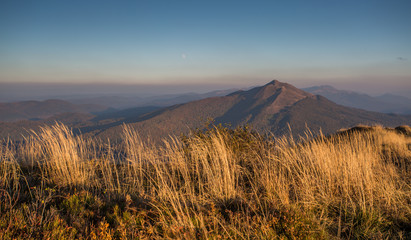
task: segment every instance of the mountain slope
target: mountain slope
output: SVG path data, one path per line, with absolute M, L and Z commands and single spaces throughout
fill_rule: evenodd
M 138 119 L 130 125 L 139 131 L 140 135 L 149 135 L 154 138 L 158 138 L 173 134 L 187 133 L 190 129 L 203 127 L 209 118 L 214 119 L 216 123 L 229 124 L 234 127 L 247 124 L 257 131 L 264 132 L 269 131 L 277 135 L 282 135 L 288 133 L 288 124 L 292 128 L 295 135 L 303 134 L 307 127 L 315 131 L 321 129 L 325 134 L 332 133 L 339 129 L 350 127 L 359 124 L 380 124 L 391 126 L 411 123 L 411 117 L 370 112 L 338 105 L 323 97 L 317 96 L 296 88 L 291 85 L 277 81 L 273 81 L 263 86 L 246 91 L 238 91 L 223 97 L 214 97 L 166 108 L 155 114 Z M 121 125 L 101 131 L 98 135 L 104 138 L 118 136 L 121 132 Z
M 323 96 L 332 101 L 338 104 L 350 107 L 360 108 L 366 110 L 387 113 L 411 114 L 411 99 L 405 97 L 388 94 L 382 95 L 383 96 L 373 97 L 368 95 L 350 91 L 339 90 L 327 85 L 317 86 L 307 88 L 302 89 L 313 94 L 319 95 Z
M 210 119 L 214 119 L 221 116 L 231 108 L 239 99 L 235 96 L 227 96 L 223 97 L 216 97 L 190 102 L 185 104 L 177 105 L 156 111 L 142 116 L 133 123 L 129 124 L 138 129 L 140 134 L 147 137 L 149 135 L 158 138 L 174 134 L 187 133 L 189 129 L 200 128 Z M 108 129 L 103 129 L 98 135 L 103 138 L 118 138 L 122 131 L 120 126 L 116 126 Z
M 378 124 L 392 127 L 405 124 L 411 124 L 411 116 L 406 116 L 373 112 L 338 105 L 324 97 L 317 95 L 315 96 L 306 98 L 298 102 L 292 106 L 283 110 L 271 118 L 270 127 L 271 125 L 271 131 L 277 135 L 287 134 L 289 132 L 288 125 L 291 127 L 293 133 L 300 135 L 308 128 L 313 131 L 316 132 L 320 130 L 324 133 L 327 134 L 333 133 L 339 129 L 352 127 L 359 124 L 372 125 Z

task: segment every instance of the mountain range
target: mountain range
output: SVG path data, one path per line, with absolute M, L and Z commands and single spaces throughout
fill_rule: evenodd
M 60 121 L 74 128 L 76 132 L 93 136 L 97 136 L 103 139 L 120 139 L 122 132 L 122 124 L 128 124 L 139 132 L 140 136 L 151 136 L 154 140 L 171 135 L 187 134 L 191 129 L 201 129 L 205 127 L 206 123 L 211 121 L 215 124 L 221 124 L 231 127 L 247 125 L 253 129 L 262 133 L 269 132 L 277 136 L 291 133 L 296 136 L 303 135 L 307 128 L 314 132 L 321 131 L 325 134 L 333 133 L 342 128 L 348 128 L 360 124 L 374 125 L 379 124 L 386 126 L 411 125 L 411 116 L 379 113 L 339 105 L 322 96 L 299 89 L 289 84 L 275 80 L 263 86 L 253 88 L 249 90 L 240 90 L 224 96 L 210 97 L 185 103 L 173 105 L 168 107 L 148 106 L 131 108 L 117 111 L 106 109 L 104 113 L 94 115 L 87 112 L 81 112 L 74 114 L 64 113 L 36 121 L 23 121 L 12 123 L 0 123 L 0 137 L 8 137 L 17 138 L 23 136 L 24 129 L 37 129 L 42 125 Z
M 0 121 L 9 122 L 23 120 L 37 120 L 46 118 L 51 117 L 57 114 L 67 113 L 69 112 L 74 113 L 96 113 L 105 111 L 109 109 L 108 107 L 102 105 L 96 104 L 74 104 L 66 101 L 54 99 L 42 101 L 28 101 L 5 103 L 0 103 Z
M 202 128 L 208 119 L 213 119 L 215 124 L 228 124 L 232 127 L 247 125 L 259 132 L 270 132 L 278 136 L 288 134 L 291 127 L 293 135 L 302 135 L 308 128 L 314 132 L 320 130 L 325 134 L 332 133 L 342 128 L 346 128 L 361 124 L 373 125 L 380 124 L 387 126 L 396 126 L 404 124 L 411 124 L 411 116 L 406 116 L 373 112 L 338 105 L 324 97 L 301 90 L 289 84 L 275 80 L 263 86 L 254 88 L 247 91 L 238 91 L 222 97 L 213 97 L 165 108 L 140 117 L 132 122 L 128 123 L 142 135 L 148 135 L 158 137 L 162 137 L 174 134 L 187 133 L 189 129 Z M 121 132 L 121 126 L 114 126 L 95 133 L 103 138 L 112 137 Z
M 328 85 L 323 85 L 321 86 L 316 86 L 302 89 L 313 94 L 314 94 L 323 96 L 332 101 L 338 104 L 345 106 L 358 108 L 370 111 L 388 113 L 407 114 L 411 114 L 411 99 L 401 96 L 390 94 L 386 94 L 379 96 L 374 97 L 369 95 L 355 92 L 352 91 L 340 90 Z

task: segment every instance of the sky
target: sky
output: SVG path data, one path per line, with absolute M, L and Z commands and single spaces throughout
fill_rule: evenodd
M 230 86 L 235 87 L 244 87 L 264 84 L 274 79 L 293 84 L 299 87 L 327 84 L 343 89 L 349 89 L 375 94 L 385 92 L 391 92 L 406 95 L 411 93 L 411 0 L 349 0 L 227 1 L 167 0 L 126 1 L 30 0 L 1 0 L 0 5 L 0 87 L 9 84 L 60 84 L 64 86 L 72 84 L 77 86 L 99 84 L 178 86 L 208 86 L 207 90 Z

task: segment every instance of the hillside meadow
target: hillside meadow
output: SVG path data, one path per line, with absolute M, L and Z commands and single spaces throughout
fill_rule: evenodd
M 60 123 L 40 129 L 18 144 L 4 139 L 0 149 L 0 239 L 411 239 L 411 128 L 406 126 L 394 129 L 364 126 L 342 131 L 330 136 L 308 133 L 302 138 L 263 136 L 243 127 L 232 130 L 220 126 L 210 127 L 204 131 L 194 131 L 186 136 L 164 138 L 160 145 L 140 137 L 138 133 L 127 125 L 123 125 L 122 142 L 112 143 L 73 134 L 71 129 Z

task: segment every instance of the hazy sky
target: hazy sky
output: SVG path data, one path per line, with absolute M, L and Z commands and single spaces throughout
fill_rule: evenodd
M 176 0 L 158 1 L 154 0 L 138 1 L 95 1 L 57 0 L 47 1 L 1 0 L 0 5 L 0 83 L 11 82 L 61 82 L 88 83 L 98 82 L 135 84 L 211 83 L 238 86 L 247 86 L 263 84 L 273 79 L 292 83 L 301 87 L 326 83 L 342 88 L 374 91 L 411 92 L 411 0 L 367 0 L 237 1 L 184 1 Z

